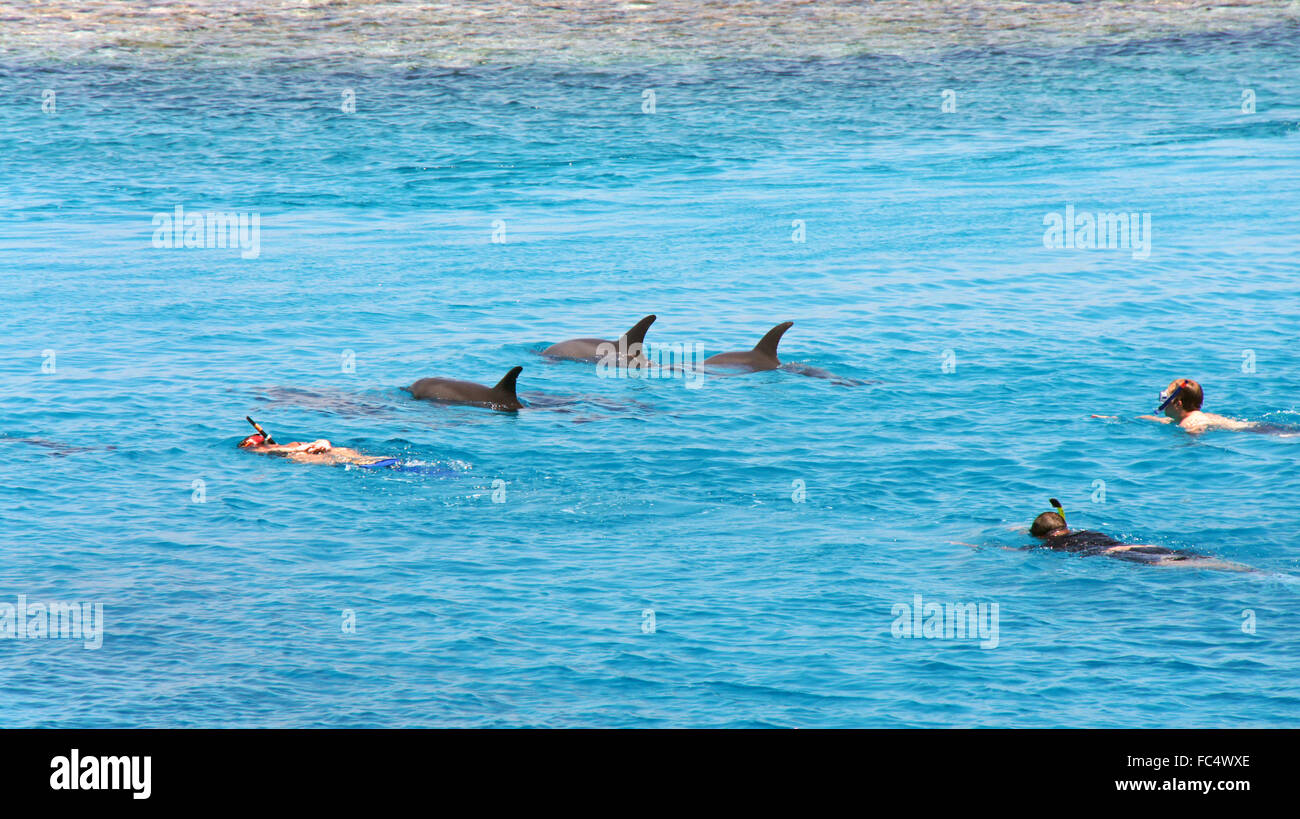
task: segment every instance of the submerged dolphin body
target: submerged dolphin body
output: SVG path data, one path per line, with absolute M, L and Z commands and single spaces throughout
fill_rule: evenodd
M 495 386 L 489 387 L 472 382 L 440 378 L 424 378 L 405 388 L 414 398 L 442 403 L 480 406 L 503 411 L 514 411 L 523 407 L 516 393 L 516 380 L 523 367 L 515 366 Z
M 753 372 L 777 369 L 781 364 L 777 356 L 777 347 L 784 333 L 792 326 L 793 322 L 787 321 L 777 325 L 767 332 L 754 348 L 747 351 L 730 352 L 711 356 L 702 363 L 706 365 L 739 369 Z
M 606 359 L 611 355 L 616 355 L 618 366 L 626 366 L 630 361 L 639 364 L 648 362 L 643 351 L 644 338 L 649 327 L 657 319 L 653 313 L 642 318 L 617 340 L 590 338 L 571 339 L 552 345 L 541 352 L 542 355 L 556 359 L 598 362 Z

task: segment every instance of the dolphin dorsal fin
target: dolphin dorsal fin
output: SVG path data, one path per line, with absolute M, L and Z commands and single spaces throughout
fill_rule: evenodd
M 657 317 L 653 313 L 644 317 L 629 329 L 620 339 L 623 344 L 624 349 L 628 349 L 634 344 L 644 344 L 644 338 L 649 327 L 653 324 Z
M 787 321 L 777 325 L 767 332 L 761 340 L 753 348 L 755 352 L 759 352 L 770 356 L 773 358 L 777 358 L 777 347 L 784 333 L 792 326 L 793 322 Z
M 520 366 L 516 366 L 506 373 L 504 377 L 495 385 L 494 390 L 503 392 L 511 398 L 516 398 L 516 381 L 523 368 Z

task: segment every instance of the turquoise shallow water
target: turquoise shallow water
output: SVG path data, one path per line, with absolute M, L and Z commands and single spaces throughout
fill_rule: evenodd
M 1294 726 L 1300 723 L 1298 437 L 1180 431 L 1135 421 L 1172 377 L 1198 378 L 1211 411 L 1299 427 L 1296 258 L 1300 258 L 1296 26 L 1282 22 L 1241 32 L 1113 37 L 1102 43 L 1035 43 L 903 53 L 548 62 L 486 59 L 453 67 L 344 58 L 200 62 L 8 53 L 0 69 L 0 276 L 0 600 L 102 601 L 107 632 L 98 651 L 71 640 L 0 640 L 0 720 L 8 726 Z M 536 351 L 565 337 L 616 335 L 645 313 L 658 314 L 649 343 L 700 343 L 708 354 L 747 347 L 777 321 L 793 320 L 781 357 L 867 383 L 854 386 L 780 371 L 706 381 L 605 379 L 586 365 L 544 362 Z M 1051 494 L 1063 500 L 1075 525 L 1249 564 L 1260 574 L 1151 569 L 1103 559 L 1007 550 Z M 318 439 L 445 467 L 450 477 L 299 466 L 236 452 L 249 412 L 283 440 Z M 152 216 L 178 206 L 258 213 L 261 252 L 152 248 Z M 1151 213 L 1151 254 L 1043 248 L 1043 217 L 1066 209 Z M 999 643 L 894 638 L 892 606 L 924 599 L 999 604 Z M 397 388 L 432 374 L 492 383 L 516 363 L 528 410 L 511 415 L 414 403 Z M 342 89 L 355 90 L 356 113 L 341 112 Z M 942 112 L 942 89 L 956 90 L 956 112 Z M 43 90 L 56 91 L 56 112 L 41 113 Z

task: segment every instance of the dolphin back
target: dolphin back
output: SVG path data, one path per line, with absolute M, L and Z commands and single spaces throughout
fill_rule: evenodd
M 406 389 L 414 398 L 446 403 L 470 404 L 504 410 L 514 410 L 523 406 L 517 397 L 515 389 L 516 380 L 523 367 L 515 366 L 493 388 L 472 382 L 440 378 L 426 378 L 418 380 Z
M 643 344 L 645 336 L 649 328 L 657 318 L 653 313 L 644 317 L 629 329 L 620 339 L 622 349 L 629 349 L 635 344 Z
M 517 379 L 523 368 L 522 366 L 515 366 L 493 387 L 493 391 L 501 393 L 512 402 L 518 403 L 516 391 L 516 385 Z
M 777 359 L 777 348 L 782 337 L 787 330 L 792 326 L 793 322 L 787 321 L 775 326 L 765 334 L 761 340 L 754 346 L 754 351 Z

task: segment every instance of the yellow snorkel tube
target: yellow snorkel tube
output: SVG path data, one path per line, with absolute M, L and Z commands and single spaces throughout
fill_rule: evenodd
M 1059 500 L 1055 498 L 1050 498 L 1049 502 L 1053 508 L 1053 511 L 1061 517 L 1063 521 L 1066 520 L 1065 512 Z

